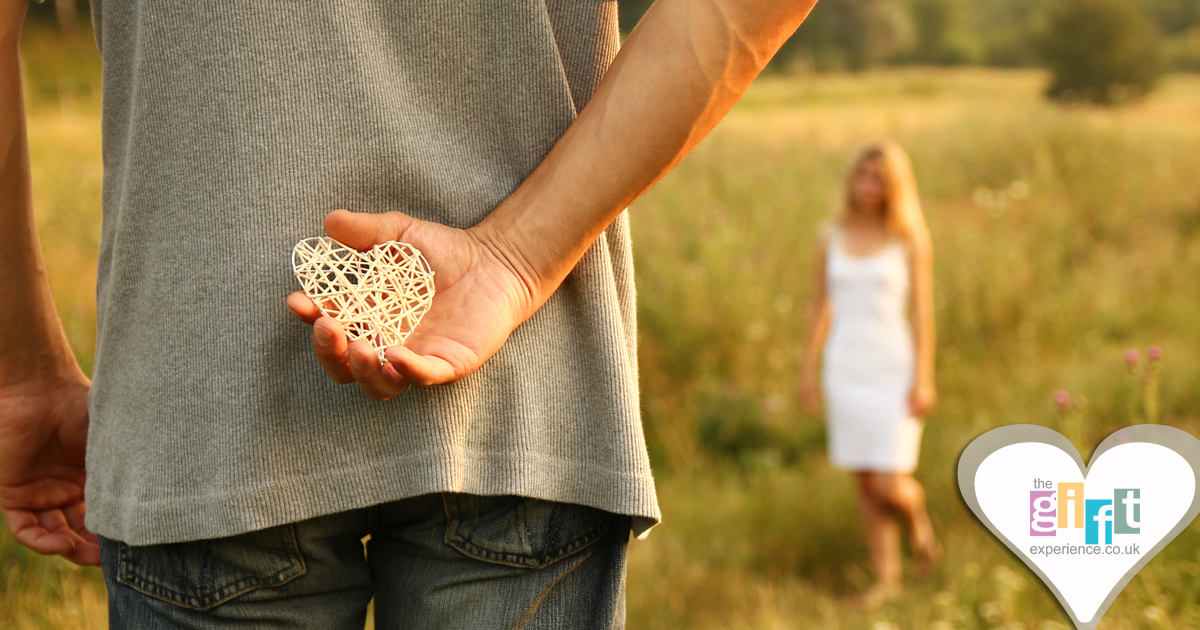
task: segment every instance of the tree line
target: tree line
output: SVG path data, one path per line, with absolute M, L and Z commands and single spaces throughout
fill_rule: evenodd
M 1048 67 L 1056 76 L 1046 93 L 1054 99 L 1116 102 L 1135 98 L 1149 91 L 1164 71 L 1200 72 L 1200 0 L 928 0 L 819 0 L 810 16 L 774 59 L 771 66 L 774 70 L 855 71 L 881 65 L 910 64 L 941 65 L 978 65 L 1008 67 Z M 653 0 L 619 0 L 622 30 L 631 31 Z
M 978 65 L 1008 67 L 1046 67 L 1054 73 L 1046 94 L 1052 98 L 1113 103 L 1134 99 L 1150 91 L 1165 71 L 1200 72 L 1200 0 L 910 0 L 819 0 L 809 18 L 779 52 L 769 67 L 775 71 L 857 71 L 881 65 L 912 64 L 937 65 Z M 29 19 L 55 25 L 68 35 L 87 21 L 88 0 L 53 0 L 31 6 Z M 622 30 L 629 33 L 654 0 L 618 0 Z

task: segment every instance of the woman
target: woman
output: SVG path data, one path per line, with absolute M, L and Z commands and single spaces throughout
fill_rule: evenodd
M 859 509 L 877 582 L 859 598 L 862 606 L 875 607 L 897 596 L 901 588 L 899 520 L 907 527 L 915 560 L 924 572 L 939 561 L 942 553 L 927 512 L 923 487 L 913 478 L 925 416 L 935 404 L 934 367 L 934 324 L 932 308 L 932 251 L 929 234 L 919 205 L 911 164 L 902 148 L 886 141 L 869 144 L 859 151 L 847 176 L 841 208 L 823 230 L 809 343 L 804 354 L 801 382 L 801 403 L 812 414 L 819 412 L 817 366 L 824 353 L 821 381 L 827 412 L 830 459 L 835 466 L 855 473 L 859 496 Z

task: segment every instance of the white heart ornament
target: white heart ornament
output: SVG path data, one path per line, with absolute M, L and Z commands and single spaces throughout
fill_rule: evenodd
M 1073 445 L 1063 435 L 1042 426 L 1021 424 L 1004 426 L 983 434 L 969 444 L 959 460 L 958 479 L 961 495 L 981 522 L 1022 560 L 1048 585 L 1078 629 L 1093 630 L 1125 584 L 1200 514 L 1200 494 L 1196 494 L 1197 472 L 1200 468 L 1200 441 L 1184 431 L 1163 425 L 1134 425 L 1114 432 L 1099 445 L 1087 467 Z
M 297 242 L 292 253 L 293 270 L 304 291 L 324 315 L 337 319 L 347 334 L 348 341 L 365 340 L 377 351 L 381 364 L 385 363 L 384 352 L 390 346 L 403 345 L 430 307 L 434 294 L 434 272 L 422 253 L 410 244 L 394 241 L 379 244 L 361 253 L 329 237 L 313 237 Z

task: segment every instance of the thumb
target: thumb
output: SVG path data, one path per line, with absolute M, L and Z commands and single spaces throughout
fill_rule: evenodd
M 331 237 L 352 248 L 362 251 L 384 242 L 402 239 L 402 234 L 415 220 L 407 215 L 396 211 L 379 214 L 373 213 L 360 213 L 339 209 L 328 214 L 324 221 L 325 232 Z

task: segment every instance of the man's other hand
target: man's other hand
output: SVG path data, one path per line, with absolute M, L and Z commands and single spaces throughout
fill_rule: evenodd
M 88 394 L 91 383 L 80 372 L 69 377 L 28 381 L 0 387 L 0 507 L 9 528 L 18 542 L 40 553 L 61 555 L 73 562 L 84 565 L 98 565 L 100 561 L 97 536 L 87 530 L 83 523 L 85 514 L 84 487 L 86 477 L 84 467 L 88 425 Z

